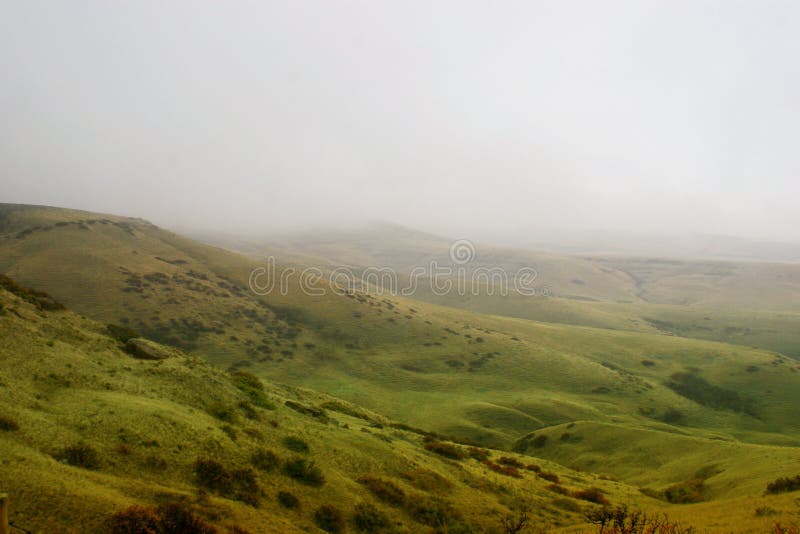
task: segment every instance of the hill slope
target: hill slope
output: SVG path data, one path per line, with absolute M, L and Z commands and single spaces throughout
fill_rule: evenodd
M 262 297 L 246 290 L 249 273 L 259 264 L 243 256 L 188 240 L 140 221 L 45 208 L 7 209 L 0 245 L 0 268 L 47 290 L 89 316 L 108 322 L 123 323 L 160 341 L 191 350 L 208 361 L 234 371 L 243 369 L 265 378 L 335 395 L 398 421 L 490 446 L 509 447 L 531 433 L 583 421 L 618 430 L 631 447 L 640 448 L 642 464 L 631 456 L 607 464 L 617 477 L 637 483 L 650 468 L 646 460 L 674 435 L 685 435 L 698 454 L 687 454 L 684 472 L 704 469 L 710 444 L 720 440 L 736 445 L 728 450 L 732 462 L 755 444 L 784 447 L 791 456 L 800 438 L 797 395 L 800 378 L 797 363 L 772 352 L 658 334 L 556 325 L 481 314 L 370 293 L 309 295 L 296 285 Z M 730 470 L 734 479 L 709 480 L 710 495 L 731 496 L 749 492 L 774 476 L 773 463 L 747 471 Z M 583 433 L 580 445 L 588 452 L 605 447 L 602 433 Z M 656 485 L 680 481 L 665 474 L 656 478 Z M 543 449 L 542 455 L 558 454 L 558 450 Z M 575 467 L 588 466 L 576 455 Z

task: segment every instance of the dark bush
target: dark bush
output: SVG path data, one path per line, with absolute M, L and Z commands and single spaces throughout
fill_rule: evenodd
M 89 469 L 98 469 L 100 466 L 100 459 L 96 450 L 92 447 L 86 444 L 79 443 L 74 445 L 69 446 L 61 450 L 56 456 L 56 458 L 73 466 Z
M 693 527 L 681 525 L 669 519 L 666 514 L 655 514 L 649 515 L 640 511 L 631 511 L 624 504 L 615 508 L 605 507 L 592 509 L 586 512 L 585 518 L 590 523 L 597 525 L 599 533 L 652 534 L 691 534 L 697 532 Z
M 285 491 L 279 491 L 277 498 L 279 503 L 284 507 L 290 509 L 294 509 L 299 508 L 300 504 L 299 499 L 293 494 L 289 492 Z
M 235 410 L 232 406 L 219 402 L 218 402 L 211 405 L 208 409 L 208 413 L 219 420 L 229 423 L 235 423 L 237 420 L 237 414 Z
M 383 512 L 373 505 L 369 503 L 360 503 L 355 506 L 353 517 L 353 523 L 358 531 L 370 534 L 377 533 L 388 527 L 390 523 L 389 517 Z
M 696 503 L 704 500 L 703 491 L 705 487 L 703 479 L 693 479 L 688 481 L 672 485 L 664 490 L 663 495 L 668 502 L 677 504 Z
M 490 460 L 486 460 L 482 463 L 490 469 L 498 473 L 516 478 L 523 478 L 523 476 L 516 467 L 509 465 L 505 465 L 494 462 Z
M 406 506 L 406 510 L 411 518 L 422 524 L 436 528 L 440 528 L 444 525 L 459 518 L 458 513 L 455 511 L 450 503 L 442 499 L 433 497 L 422 496 L 412 499 L 408 499 Z
M 246 395 L 256 405 L 266 409 L 274 409 L 275 407 L 273 403 L 269 401 L 266 395 L 263 384 L 259 378 L 252 373 L 241 371 L 237 371 L 232 376 L 232 381 L 235 386 Z
M 546 480 L 553 483 L 558 483 L 559 481 L 559 476 L 554 473 L 552 473 L 544 471 L 539 471 L 541 472 L 537 472 L 537 476 L 542 479 Z
M 800 475 L 791 478 L 787 477 L 779 478 L 767 485 L 766 492 L 772 494 L 791 492 L 800 490 Z
M 124 510 L 117 512 L 110 517 L 107 524 L 109 534 L 158 534 L 161 532 L 160 527 L 160 518 L 153 509 L 144 506 L 134 505 Z
M 224 495 L 232 493 L 233 487 L 233 479 L 230 472 L 220 463 L 212 459 L 198 459 L 194 465 L 194 471 L 198 484 L 204 488 Z
M 317 467 L 313 461 L 306 460 L 305 458 L 296 458 L 286 462 L 283 470 L 286 475 L 308 485 L 315 486 L 320 486 L 324 484 L 325 480 L 322 471 Z
M 0 274 L 0 287 L 1 287 L 14 294 L 26 301 L 36 306 L 38 309 L 48 311 L 56 311 L 65 309 L 64 305 L 57 301 L 50 295 L 44 292 L 21 286 L 8 276 Z
M 5 416 L 0 416 L 0 431 L 14 431 L 19 430 L 19 426 L 17 422 L 9 417 Z
M 666 385 L 677 393 L 702 405 L 717 409 L 724 409 L 747 414 L 758 418 L 756 408 L 751 400 L 744 398 L 736 391 L 724 389 L 710 383 L 703 378 L 691 372 L 674 373 Z
M 461 460 L 466 456 L 462 449 L 450 443 L 438 441 L 431 441 L 425 444 L 425 449 L 429 451 L 448 458 L 456 460 Z
M 485 449 L 475 447 L 471 447 L 467 450 L 467 454 L 474 459 L 482 462 L 490 457 L 490 452 Z
M 525 467 L 526 470 L 531 471 L 538 473 L 542 472 L 542 470 L 540 466 L 536 464 L 530 464 Z
M 269 472 L 277 468 L 280 464 L 280 458 L 273 451 L 265 449 L 257 449 L 251 457 L 251 464 L 256 468 L 262 471 Z
M 259 414 L 252 403 L 250 401 L 242 400 L 237 403 L 237 407 L 244 413 L 245 417 L 251 420 L 257 421 L 261 420 Z
M 309 452 L 309 445 L 305 441 L 300 438 L 292 436 L 286 436 L 282 441 L 285 447 L 294 452 L 303 453 Z
M 572 497 L 601 505 L 608 505 L 609 501 L 605 496 L 603 491 L 596 487 L 592 487 L 580 490 L 579 490 L 572 493 Z
M 345 521 L 341 512 L 336 508 L 330 505 L 322 505 L 315 511 L 314 518 L 316 525 L 321 529 L 332 534 L 337 534 L 345 531 Z
M 114 324 L 108 324 L 106 328 L 110 337 L 114 339 L 120 343 L 124 345 L 130 339 L 140 337 L 137 332 L 127 327 Z
M 168 503 L 159 505 L 156 512 L 160 518 L 160 524 L 161 528 L 158 532 L 169 533 L 198 534 L 215 534 L 217 529 L 203 520 L 194 515 L 191 510 L 183 505 L 176 503 Z
M 500 457 L 497 461 L 498 463 L 509 466 L 521 469 L 524 468 L 524 464 L 512 457 Z
M 546 444 L 549 438 L 545 435 L 539 435 L 537 436 L 536 436 L 532 439 L 531 444 L 534 448 L 543 448 Z
M 183 505 L 176 503 L 161 504 L 155 509 L 138 505 L 132 506 L 111 516 L 107 523 L 109 534 L 171 534 L 175 533 L 188 534 L 217 534 L 216 528 L 194 515 L 192 511 Z
M 370 476 L 365 476 L 358 479 L 358 482 L 362 484 L 379 499 L 391 505 L 399 506 L 403 504 L 405 500 L 405 492 L 393 482 Z
M 551 484 L 547 486 L 546 485 L 546 489 L 555 493 L 557 493 L 561 495 L 569 495 L 570 493 L 568 489 L 558 484 Z

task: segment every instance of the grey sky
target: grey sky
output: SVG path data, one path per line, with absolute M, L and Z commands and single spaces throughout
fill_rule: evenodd
M 466 233 L 473 229 L 510 230 L 549 228 L 725 233 L 779 239 L 800 239 L 800 211 L 796 207 L 800 183 L 800 4 L 795 2 L 609 1 L 494 2 L 432 1 L 136 2 L 0 0 L 0 201 L 51 204 L 141 216 L 167 226 L 221 226 L 224 230 L 274 228 L 306 221 L 382 218 L 429 230 Z

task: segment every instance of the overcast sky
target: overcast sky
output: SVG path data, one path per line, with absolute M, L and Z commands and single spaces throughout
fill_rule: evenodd
M 549 228 L 721 233 L 778 239 L 800 239 L 800 3 L 759 1 L 452 1 L 128 1 L 0 0 L 0 201 L 49 204 L 140 216 L 166 226 L 271 229 L 308 221 L 380 218 L 436 232 Z

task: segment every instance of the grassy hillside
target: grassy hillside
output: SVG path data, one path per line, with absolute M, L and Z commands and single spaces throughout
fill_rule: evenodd
M 491 294 L 484 284 L 477 295 L 453 293 L 439 294 L 431 290 L 429 279 L 421 278 L 413 297 L 424 301 L 489 314 L 504 315 L 541 321 L 647 332 L 660 331 L 683 336 L 760 347 L 800 358 L 800 316 L 797 312 L 797 303 L 800 299 L 800 266 L 796 262 L 772 263 L 763 262 L 591 256 L 540 253 L 477 243 L 475 259 L 466 266 L 470 269 L 501 267 L 512 276 L 520 267 L 533 267 L 537 270 L 536 296 Z M 271 254 L 293 265 L 316 265 L 326 271 L 345 264 L 359 274 L 367 266 L 394 268 L 398 273 L 401 287 L 407 285 L 408 275 L 414 267 L 426 267 L 434 260 L 440 265 L 453 265 L 448 256 L 452 240 L 392 225 L 376 224 L 347 232 L 305 233 L 264 240 L 215 236 L 202 236 L 213 242 L 260 257 Z
M 268 380 L 324 392 L 394 420 L 486 446 L 508 448 L 555 459 L 578 468 L 598 469 L 598 454 L 615 438 L 626 446 L 602 470 L 625 482 L 650 488 L 657 498 L 671 484 L 681 483 L 686 473 L 706 472 L 712 457 L 725 466 L 727 475 L 707 476 L 703 498 L 722 499 L 759 494 L 770 478 L 785 469 L 791 475 L 800 434 L 797 399 L 800 371 L 796 362 L 773 352 L 664 334 L 663 325 L 644 321 L 637 332 L 547 323 L 483 314 L 406 299 L 365 293 L 311 296 L 292 284 L 284 295 L 278 291 L 262 298 L 247 290 L 247 278 L 258 262 L 243 256 L 197 243 L 140 221 L 57 209 L 6 207 L 0 244 L 0 269 L 31 285 L 46 290 L 87 316 L 129 327 L 166 344 L 187 350 L 230 372 L 245 370 Z M 652 458 L 668 453 L 675 437 L 681 436 L 680 470 L 665 469 L 650 475 Z M 766 450 L 779 452 L 749 469 L 734 469 L 735 462 Z M 570 423 L 584 430 L 575 444 L 559 441 Z M 270 394 L 287 400 L 294 391 L 274 387 Z M 541 433 L 549 438 L 539 452 L 535 439 Z M 190 390 L 204 392 L 203 377 Z M 558 456 L 575 445 L 574 454 Z M 222 373 L 204 366 L 204 373 Z

